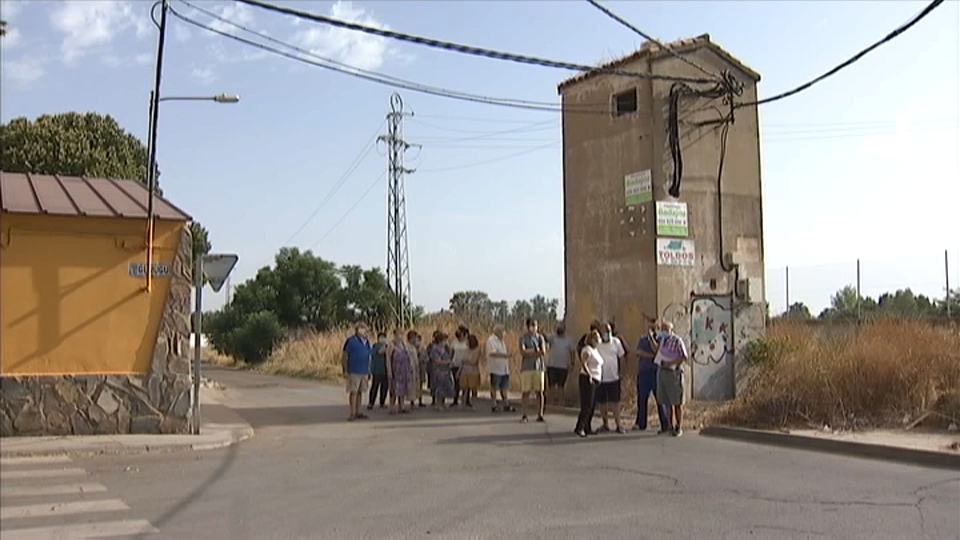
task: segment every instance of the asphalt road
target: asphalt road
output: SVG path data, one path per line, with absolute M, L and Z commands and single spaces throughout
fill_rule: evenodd
M 369 421 L 346 423 L 343 387 L 215 369 L 210 376 L 227 386 L 227 402 L 254 426 L 257 436 L 237 447 L 209 452 L 78 458 L 69 466 L 83 469 L 127 508 L 115 516 L 106 508 L 97 517 L 102 520 L 143 520 L 153 532 L 143 538 L 259 540 L 313 538 L 348 539 L 498 538 L 523 539 L 819 539 L 823 538 L 960 539 L 960 475 L 954 472 L 706 438 L 690 432 L 680 439 L 649 434 L 608 435 L 582 440 L 572 434 L 573 417 L 549 415 L 547 424 L 519 424 L 518 417 L 480 412 L 416 412 L 410 416 L 390 417 L 377 410 Z M 26 517 L 19 522 L 32 526 L 51 525 L 50 519 Z M 10 523 L 4 523 L 2 535 L 6 540 Z M 54 525 L 74 519 L 64 515 Z

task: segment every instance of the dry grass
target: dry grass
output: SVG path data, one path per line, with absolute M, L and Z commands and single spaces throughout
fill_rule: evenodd
M 847 429 L 903 427 L 926 412 L 930 412 L 929 418 L 943 426 L 960 419 L 960 336 L 957 332 L 918 321 L 882 320 L 840 331 L 787 323 L 774 324 L 768 331 L 768 339 L 757 343 L 750 353 L 746 388 L 739 398 L 721 408 L 714 417 L 714 422 L 763 428 L 776 427 L 793 427 Z

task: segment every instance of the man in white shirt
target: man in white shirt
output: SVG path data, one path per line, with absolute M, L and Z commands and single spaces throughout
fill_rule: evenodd
M 490 387 L 493 412 L 512 412 L 516 409 L 509 405 L 508 394 L 510 385 L 509 354 L 503 339 L 505 329 L 502 324 L 498 324 L 494 327 L 493 334 L 487 339 L 485 348 L 487 367 L 490 379 Z M 500 401 L 497 400 L 497 393 L 499 389 Z
M 608 415 L 612 409 L 617 433 L 626 433 L 621 423 L 620 401 L 621 397 L 620 368 L 622 360 L 627 355 L 620 339 L 613 335 L 612 326 L 608 323 L 601 326 L 601 341 L 597 349 L 603 360 L 601 375 L 601 382 L 597 390 L 596 400 L 600 407 L 602 425 L 599 432 L 609 432 Z

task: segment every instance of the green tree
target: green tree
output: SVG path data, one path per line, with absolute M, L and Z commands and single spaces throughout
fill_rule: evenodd
M 784 318 L 799 320 L 808 320 L 813 318 L 809 309 L 803 302 L 798 302 L 791 305 L 783 315 Z
M 0 170 L 11 172 L 81 176 L 137 180 L 146 184 L 147 149 L 137 137 L 125 131 L 112 116 L 90 112 L 84 113 L 69 112 L 50 115 L 42 115 L 32 121 L 22 117 L 12 119 L 8 124 L 0 124 L 0 145 L 3 149 L 0 159 Z
M 492 303 L 488 294 L 481 291 L 460 291 L 453 294 L 449 302 L 450 310 L 458 317 L 464 320 L 472 320 L 485 321 L 490 319 L 492 315 Z
M 192 253 L 194 260 L 198 257 L 208 254 L 212 250 L 212 245 L 210 241 L 208 232 L 203 225 L 195 221 L 190 224 L 190 228 L 192 243 Z
M 831 306 L 823 311 L 819 316 L 820 319 L 849 319 L 856 320 L 858 316 L 858 312 L 863 319 L 874 315 L 877 311 L 878 306 L 876 301 L 869 297 L 859 296 L 859 311 L 858 308 L 858 295 L 855 287 L 848 285 L 839 290 L 831 298 Z
M 386 328 L 391 322 L 395 296 L 387 284 L 385 274 L 378 268 L 366 270 L 358 266 L 344 266 L 339 269 L 339 274 L 343 280 L 343 287 L 340 292 L 340 303 L 341 309 L 340 318 L 341 322 L 351 322 L 364 321 L 378 328 Z
M 0 171 L 13 172 L 136 180 L 147 185 L 147 148 L 137 137 L 125 131 L 113 117 L 90 112 L 84 113 L 70 112 L 50 115 L 42 115 L 33 121 L 20 117 L 0 126 Z M 194 255 L 208 253 L 211 248 L 207 232 L 201 224 L 194 222 L 191 226 L 194 242 L 193 249 Z M 157 182 L 155 193 L 163 195 Z M 156 179 L 161 174 L 157 168 Z

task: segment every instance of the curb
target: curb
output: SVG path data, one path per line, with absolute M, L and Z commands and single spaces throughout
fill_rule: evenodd
M 224 407 L 219 414 L 226 417 L 227 422 L 221 421 L 202 426 L 200 435 L 118 435 L 55 437 L 19 437 L 0 440 L 0 457 L 7 458 L 71 455 L 87 456 L 96 455 L 129 455 L 169 453 L 183 451 L 204 451 L 220 449 L 236 445 L 253 437 L 255 432 L 251 425 L 232 409 Z M 219 405 L 220 401 L 207 393 L 202 399 Z M 27 447 L 8 449 L 10 442 L 19 442 Z M 204 434 L 203 429 L 216 431 L 212 434 Z
M 703 427 L 699 433 L 704 436 L 804 450 L 818 451 L 858 457 L 918 465 L 926 467 L 960 470 L 960 455 L 934 451 L 859 442 L 839 440 L 784 433 L 741 428 L 723 427 Z

